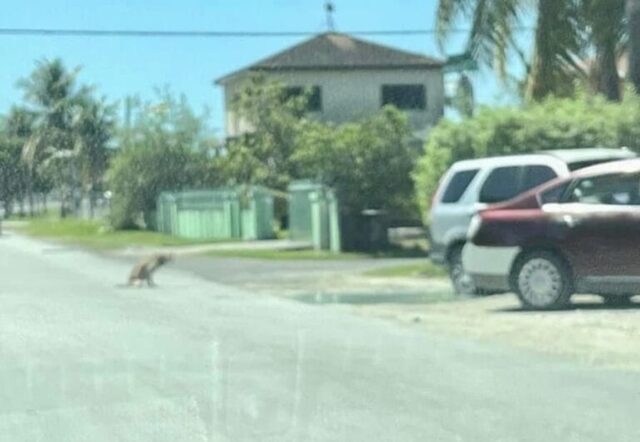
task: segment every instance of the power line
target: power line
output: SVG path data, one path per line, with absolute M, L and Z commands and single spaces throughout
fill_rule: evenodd
M 314 32 L 304 31 L 199 31 L 195 30 L 175 31 L 145 30 L 124 30 L 112 29 L 108 30 L 88 29 L 25 28 L 0 28 L 0 36 L 37 36 L 60 37 L 114 37 L 137 38 L 254 38 L 277 37 L 305 37 L 318 35 Z M 348 32 L 343 32 L 346 34 L 364 36 L 400 36 L 423 35 L 434 35 L 437 31 L 433 29 L 410 29 L 408 30 L 364 30 Z M 448 29 L 448 33 L 468 33 L 471 29 L 463 28 Z M 534 31 L 534 27 L 515 27 L 514 32 L 525 32 Z

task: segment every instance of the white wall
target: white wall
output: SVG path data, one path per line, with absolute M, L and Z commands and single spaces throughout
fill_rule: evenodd
M 381 87 L 385 84 L 424 84 L 426 91 L 426 111 L 407 111 L 415 132 L 423 132 L 438 121 L 443 114 L 444 104 L 444 91 L 442 71 L 438 69 L 424 70 L 406 70 L 355 70 L 333 71 L 306 71 L 269 73 L 269 76 L 292 86 L 320 86 L 322 97 L 322 112 L 314 115 L 319 119 L 338 123 L 359 119 L 376 112 L 382 107 Z M 225 85 L 225 129 L 228 137 L 236 136 L 250 129 L 244 122 L 238 120 L 230 108 L 230 100 L 241 86 L 247 76 L 238 76 L 227 81 Z

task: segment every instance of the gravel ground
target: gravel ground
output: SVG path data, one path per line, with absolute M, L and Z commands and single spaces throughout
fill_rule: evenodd
M 360 305 L 351 307 L 356 313 L 397 320 L 419 327 L 448 334 L 477 338 L 481 340 L 493 340 L 542 352 L 566 356 L 591 365 L 610 368 L 640 371 L 640 302 L 624 308 L 606 307 L 597 296 L 575 296 L 573 305 L 566 310 L 545 312 L 523 311 L 514 295 L 507 294 L 454 302 L 416 305 L 398 304 Z

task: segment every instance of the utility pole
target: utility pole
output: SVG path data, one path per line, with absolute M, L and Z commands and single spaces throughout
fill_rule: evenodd
M 328 31 L 333 32 L 335 29 L 335 25 L 334 18 L 333 16 L 335 11 L 335 7 L 332 1 L 326 1 L 325 4 L 325 10 L 326 14 L 327 24 Z

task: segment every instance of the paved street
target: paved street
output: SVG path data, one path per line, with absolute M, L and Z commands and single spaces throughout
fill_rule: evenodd
M 416 326 L 353 315 L 336 309 L 262 296 L 200 277 L 176 265 L 160 271 L 156 289 L 129 289 L 117 287 L 125 280 L 130 266 L 125 261 L 96 256 L 69 248 L 59 248 L 12 235 L 0 236 L 0 440 L 15 441 L 392 441 L 636 441 L 640 439 L 637 410 L 640 406 L 640 375 L 596 369 L 506 346 L 444 337 Z

